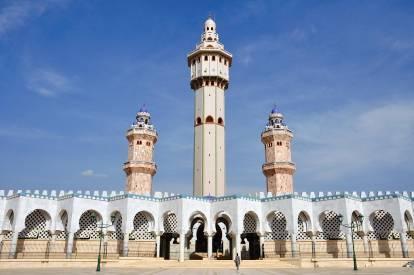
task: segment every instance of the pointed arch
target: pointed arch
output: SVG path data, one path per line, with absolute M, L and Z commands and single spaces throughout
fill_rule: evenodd
M 152 214 L 146 211 L 140 211 L 134 216 L 133 225 L 133 230 L 130 234 L 130 239 L 139 240 L 153 240 L 155 237 L 153 233 L 154 229 L 154 219 Z
M 51 217 L 49 213 L 45 210 L 41 209 L 35 209 L 25 217 L 25 227 L 19 234 L 19 239 L 49 239 L 51 235 L 50 232 L 51 221 Z
M 84 239 L 99 240 L 99 236 L 98 223 L 102 223 L 102 216 L 98 211 L 94 210 L 91 209 L 84 212 L 82 214 L 79 219 L 79 230 L 76 232 L 75 237 L 77 239 Z

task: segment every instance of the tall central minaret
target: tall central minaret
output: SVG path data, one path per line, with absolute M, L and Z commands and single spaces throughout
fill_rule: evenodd
M 229 70 L 232 60 L 232 55 L 228 52 L 224 50 L 224 46 L 219 41 L 219 37 L 216 31 L 216 24 L 210 17 L 205 21 L 204 28 L 204 32 L 201 36 L 201 42 L 197 45 L 195 50 L 188 55 L 188 65 L 191 70 L 191 87 L 195 93 L 194 132 L 194 147 L 193 194 L 197 196 L 222 196 L 225 192 L 225 100 L 224 94 L 229 85 Z

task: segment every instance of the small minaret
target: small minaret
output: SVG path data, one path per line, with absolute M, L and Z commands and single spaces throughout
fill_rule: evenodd
M 275 195 L 289 193 L 293 193 L 293 174 L 296 169 L 294 164 L 291 159 L 291 141 L 293 137 L 292 131 L 283 123 L 283 115 L 277 111 L 276 106 L 275 106 L 270 113 L 268 122 L 264 130 L 261 135 L 261 140 L 265 147 L 265 163 L 262 167 L 263 172 L 266 177 L 267 192 L 271 192 Z
M 191 79 L 190 84 L 195 96 L 194 127 L 193 194 L 197 196 L 223 196 L 226 190 L 225 169 L 225 127 L 226 123 L 225 114 L 225 93 L 229 84 L 229 73 L 232 60 L 232 56 L 219 41 L 219 36 L 216 28 L 216 24 L 212 18 L 208 18 L 204 24 L 204 30 L 201 36 L 201 41 L 197 44 L 195 49 L 187 56 Z
M 154 146 L 157 141 L 157 133 L 150 120 L 150 114 L 144 106 L 139 111 L 136 116 L 136 122 L 131 125 L 126 134 L 126 137 L 128 141 L 128 161 L 124 164 L 123 169 L 125 172 L 127 177 L 125 191 L 129 193 L 133 193 L 143 195 L 150 195 L 152 191 L 152 177 L 155 175 L 157 167 L 153 159 Z

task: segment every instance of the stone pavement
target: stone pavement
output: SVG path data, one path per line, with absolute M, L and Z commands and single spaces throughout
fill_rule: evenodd
M 410 268 L 381 268 L 383 269 L 376 268 L 362 269 L 356 272 L 351 269 L 286 269 L 260 269 L 250 268 L 242 269 L 238 272 L 234 269 L 218 269 L 176 268 L 124 268 L 120 269 L 110 268 L 103 268 L 100 273 L 101 274 L 113 275 L 118 274 L 139 274 L 150 275 L 154 274 L 161 275 L 179 275 L 183 274 L 212 275 L 226 275 L 230 274 L 241 275 L 263 275 L 267 274 L 284 275 L 291 275 L 300 274 L 304 275 L 323 274 L 328 275 L 332 274 L 339 275 L 353 274 L 368 275 L 378 275 L 385 274 L 389 275 L 410 274 L 414 274 L 414 269 Z M 50 268 L 44 269 L 40 268 L 32 269 L 27 268 L 25 269 L 0 270 L 1 275 L 12 275 L 29 274 L 33 275 L 42 274 L 48 275 L 57 274 L 61 275 L 82 274 L 99 274 L 94 269 L 86 268 L 79 269 L 73 268 L 54 269 Z

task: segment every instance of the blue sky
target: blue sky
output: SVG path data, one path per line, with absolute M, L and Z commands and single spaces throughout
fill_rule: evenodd
M 125 181 L 122 165 L 128 155 L 125 133 L 143 102 L 148 106 L 159 135 L 156 151 L 158 170 L 153 182 L 155 190 L 190 194 L 192 189 L 193 93 L 190 89 L 186 55 L 200 39 L 203 23 L 209 13 L 214 14 L 221 40 L 234 57 L 230 87 L 226 94 L 227 193 L 245 193 L 265 190 L 265 180 L 261 170 L 265 155 L 260 136 L 274 102 L 284 114 L 286 122 L 294 132 L 293 157 L 298 169 L 294 179 L 296 191 L 413 190 L 414 133 L 414 1 L 196 1 L 0 1 L 0 189 L 123 190 Z

